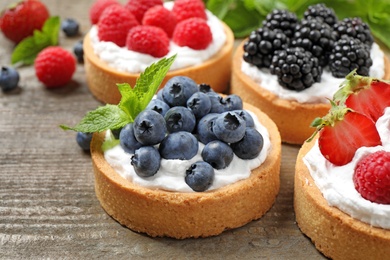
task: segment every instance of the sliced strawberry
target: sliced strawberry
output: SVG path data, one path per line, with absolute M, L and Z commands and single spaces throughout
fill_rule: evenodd
M 347 108 L 333 106 L 329 114 L 321 119 L 317 119 L 312 125 L 317 127 L 317 131 L 319 131 L 319 136 L 318 140 L 319 148 L 323 156 L 330 162 L 339 166 L 347 164 L 352 160 L 357 149 L 364 146 L 368 147 L 381 145 L 380 137 L 374 122 L 369 118 L 362 114 L 353 111 Z
M 360 76 L 353 72 L 346 77 L 346 81 L 344 82 L 342 87 L 335 96 L 342 102 L 344 102 L 345 106 L 350 108 L 357 112 L 361 113 L 367 116 L 376 122 L 378 118 L 382 116 L 384 113 L 385 108 L 390 106 L 390 83 L 381 80 L 368 77 Z

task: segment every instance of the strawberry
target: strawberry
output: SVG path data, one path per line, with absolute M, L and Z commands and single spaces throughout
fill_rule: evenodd
M 127 48 L 134 51 L 143 53 L 151 55 L 159 58 L 165 56 L 169 51 L 169 45 L 170 41 L 165 31 L 158 27 L 154 26 L 145 25 L 141 25 L 132 28 L 129 32 L 126 43 Z
M 206 49 L 212 41 L 212 34 L 210 28 L 205 20 L 198 18 L 190 18 L 180 22 L 177 24 L 172 37 L 173 42 L 180 46 L 186 46 L 193 49 L 198 50 Z
M 357 164 L 354 171 L 353 180 L 355 188 L 362 196 L 364 198 L 370 201 L 375 203 L 386 204 L 390 204 L 390 152 L 384 151 L 378 151 L 368 155 L 361 159 Z
M 364 114 L 376 122 L 378 118 L 382 116 L 384 113 L 385 108 L 390 106 L 390 83 L 385 81 L 368 77 L 357 75 L 355 70 L 346 76 L 346 80 L 343 84 L 342 88 L 335 94 L 336 101 L 340 103 L 344 103 L 346 107 L 350 108 L 357 112 Z
M 124 47 L 126 43 L 126 38 L 129 31 L 132 27 L 139 25 L 138 21 L 135 18 L 127 9 L 119 5 L 111 5 L 103 12 L 99 20 L 98 25 L 98 36 L 101 41 L 109 41 L 114 43 L 121 47 Z
M 332 101 L 332 107 L 329 113 L 324 118 L 316 118 L 311 125 L 318 128 L 314 134 L 319 133 L 318 143 L 320 151 L 325 158 L 330 162 L 338 166 L 344 165 L 348 163 L 352 160 L 357 149 L 364 146 L 368 147 L 381 145 L 381 140 L 379 134 L 373 121 L 365 115 L 355 112 L 348 108 L 342 106 L 338 106 Z
M 27 37 L 33 35 L 34 30 L 41 30 L 44 23 L 49 17 L 49 12 L 45 5 L 41 2 L 37 0 L 23 0 L 25 1 L 20 1 L 12 5 L 1 14 L 0 21 L 0 28 L 4 35 L 13 42 L 18 43 Z
M 97 24 L 101 15 L 105 9 L 112 5 L 120 5 L 120 3 L 116 0 L 98 0 L 94 2 L 90 8 L 89 12 L 89 16 L 91 24 Z
M 207 20 L 207 16 L 205 6 L 202 0 L 176 0 L 172 9 L 173 14 L 175 15 L 178 22 L 185 20 L 189 18 L 193 18 L 195 17 Z
M 124 6 L 133 14 L 140 24 L 142 23 L 142 20 L 145 13 L 148 9 L 154 6 L 159 5 L 163 5 L 163 1 L 161 0 L 128 0 L 126 4 Z
M 158 5 L 153 7 L 146 11 L 143 17 L 142 24 L 145 25 L 149 25 L 156 26 L 161 28 L 167 33 L 168 37 L 172 37 L 173 32 L 177 23 L 176 18 L 171 11 L 167 9 L 163 6 L 162 5 Z

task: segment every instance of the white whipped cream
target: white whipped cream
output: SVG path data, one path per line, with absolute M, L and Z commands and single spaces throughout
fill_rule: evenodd
M 135 73 L 143 72 L 147 67 L 161 59 L 162 58 L 156 58 L 150 55 L 132 51 L 127 49 L 126 47 L 118 47 L 115 43 L 103 41 L 100 41 L 98 37 L 98 30 L 97 26 L 92 26 L 90 33 L 91 41 L 93 49 L 96 55 L 110 66 L 122 72 Z M 207 18 L 207 22 L 211 30 L 213 40 L 207 48 L 203 50 L 195 50 L 188 47 L 180 47 L 170 40 L 170 50 L 165 57 L 170 57 L 177 53 L 176 59 L 169 70 L 175 70 L 191 66 L 199 65 L 213 56 L 222 48 L 226 41 L 227 37 L 222 24 L 219 19 L 210 12 L 211 11 L 206 10 Z M 173 8 L 173 2 L 165 2 L 163 6 L 170 10 Z
M 321 78 L 321 82 L 314 83 L 311 87 L 298 92 L 284 88 L 278 82 L 277 75 L 271 75 L 268 69 L 265 68 L 261 69 L 244 61 L 242 63 L 241 70 L 263 88 L 273 93 L 282 99 L 291 100 L 301 103 L 328 103 L 345 79 L 343 78 L 334 78 L 326 66 L 324 69 Z M 369 73 L 371 77 L 379 78 L 383 78 L 385 71 L 384 58 L 384 54 L 375 42 L 372 46 L 370 54 L 374 64 L 370 68 Z
M 136 174 L 133 167 L 130 162 L 133 154 L 126 153 L 119 144 L 115 147 L 104 152 L 104 156 L 106 160 L 117 173 L 124 178 L 134 183 L 147 188 L 181 192 L 194 192 L 185 182 L 186 170 L 194 163 L 202 160 L 201 153 L 204 146 L 200 141 L 198 152 L 191 160 L 167 159 L 161 159 L 160 169 L 155 175 L 147 178 L 141 177 Z M 215 176 L 212 186 L 207 190 L 213 190 L 236 182 L 249 177 L 252 169 L 256 168 L 262 164 L 266 159 L 271 147 L 268 130 L 257 120 L 256 114 L 248 111 L 254 119 L 255 127 L 263 137 L 264 142 L 262 151 L 256 158 L 249 160 L 245 160 L 241 159 L 235 155 L 231 163 L 227 168 L 219 170 L 214 169 Z
M 330 206 L 336 207 L 356 219 L 374 226 L 386 229 L 390 229 L 390 205 L 379 204 L 371 202 L 363 198 L 354 186 L 353 179 L 354 170 L 357 163 L 360 159 L 369 154 L 381 150 L 390 151 L 390 108 L 387 108 L 384 115 L 375 123 L 381 138 L 382 146 L 370 147 L 362 147 L 357 150 L 353 159 L 350 163 L 342 166 L 335 166 L 324 158 L 321 153 L 318 146 L 318 142 L 316 142 L 312 149 L 304 156 L 303 160 L 315 182 L 316 185 L 320 190 Z

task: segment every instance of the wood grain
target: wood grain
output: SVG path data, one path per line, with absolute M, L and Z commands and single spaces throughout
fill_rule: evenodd
M 13 93 L 0 93 L 0 259 L 43 258 L 124 258 L 141 259 L 150 258 L 171 259 L 190 259 L 194 258 L 225 259 L 324 259 L 311 243 L 299 230 L 296 224 L 293 209 L 293 180 L 295 161 L 298 150 L 298 146 L 282 145 L 281 190 L 273 207 L 264 217 L 241 228 L 225 232 L 221 235 L 205 239 L 188 239 L 180 241 L 163 238 L 153 238 L 133 232 L 119 224 L 105 213 L 95 196 L 93 175 L 90 155 L 80 150 L 75 141 L 75 133 L 62 131 L 57 125 L 62 124 L 75 125 L 86 112 L 101 105 L 88 91 L 83 67 L 80 63 L 72 81 L 66 88 L 53 90 L 45 89 L 35 76 L 33 66 L 24 67 L 19 69 L 21 76 L 20 89 Z M 77 1 L 43 0 L 52 15 L 59 15 L 63 18 L 76 18 L 81 24 L 81 32 L 86 33 L 90 26 L 88 18 L 88 9 L 92 1 Z M 0 35 L 0 65 L 10 64 L 10 56 L 14 45 Z M 67 38 L 60 32 L 60 45 L 71 51 L 74 43 L 83 37 Z

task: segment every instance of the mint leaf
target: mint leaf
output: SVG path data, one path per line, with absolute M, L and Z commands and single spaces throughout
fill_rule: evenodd
M 104 152 L 114 147 L 119 144 L 120 144 L 120 140 L 116 139 L 115 138 L 111 132 L 110 133 L 110 134 L 104 141 L 101 147 L 103 152 Z
M 118 106 L 124 111 L 128 114 L 128 116 L 134 120 L 139 113 L 146 108 L 150 101 L 153 97 L 175 59 L 176 55 L 169 58 L 164 58 L 146 68 L 144 72 L 139 75 L 141 76 L 137 79 L 136 84 L 133 89 L 128 83 L 118 84 L 119 90 L 122 96 L 121 100 Z
M 57 16 L 48 18 L 42 28 L 43 31 L 35 30 L 33 36 L 28 37 L 21 41 L 15 48 L 12 54 L 11 59 L 11 64 L 20 63 L 25 65 L 29 65 L 33 64 L 36 57 L 40 51 L 49 46 L 56 45 L 58 44 L 58 34 L 60 27 L 60 18 Z
M 63 125 L 59 126 L 65 130 L 73 130 L 79 132 L 91 133 L 104 131 L 110 129 L 117 129 L 122 127 L 132 121 L 126 113 L 116 105 L 107 104 L 107 105 L 100 107 L 93 111 L 88 112 L 84 118 L 74 127 L 70 127 Z

